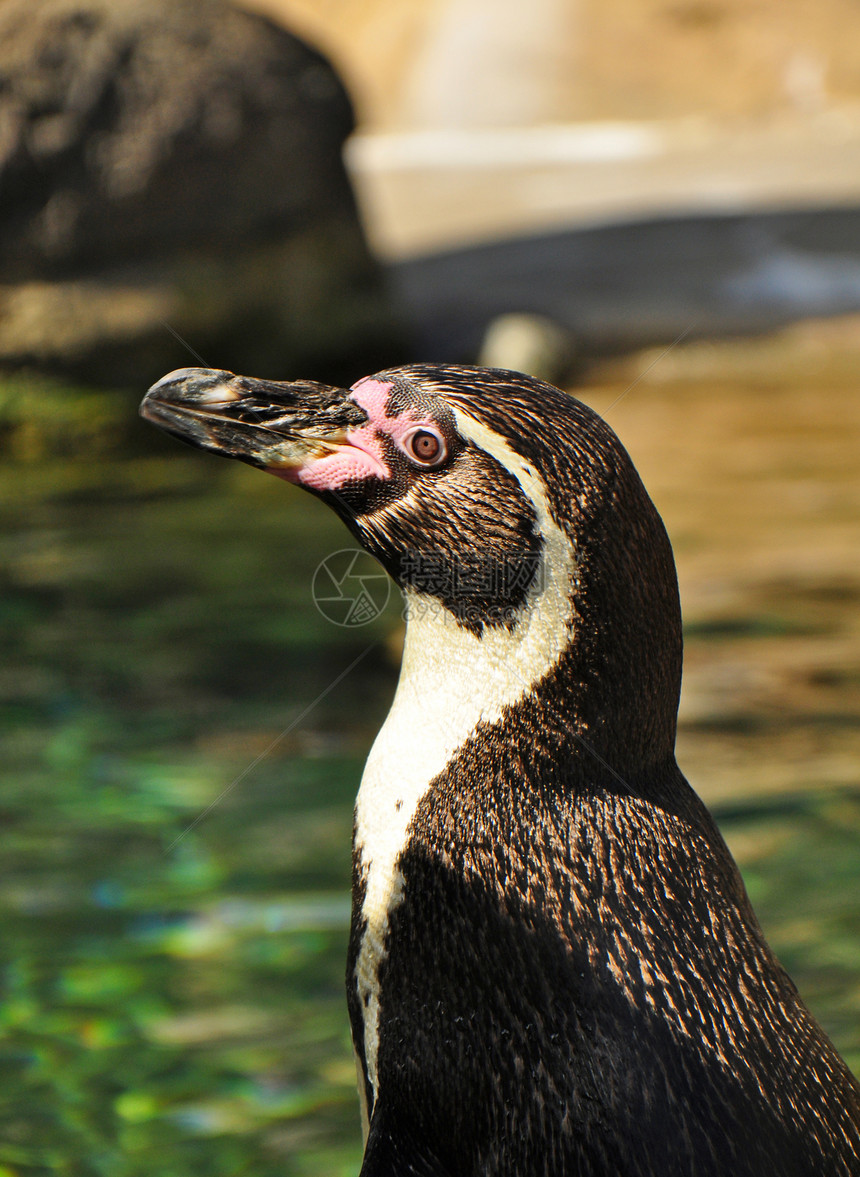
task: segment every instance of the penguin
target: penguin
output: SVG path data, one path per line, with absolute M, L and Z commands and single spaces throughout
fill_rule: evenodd
M 141 409 L 144 417 L 188 442 L 268 471 L 324 500 L 402 589 L 408 615 L 402 669 L 391 709 L 369 755 L 355 804 L 352 919 L 347 964 L 347 991 L 366 1141 L 361 1177 L 854 1177 L 860 1173 L 860 1087 L 805 1005 L 763 936 L 732 856 L 707 810 L 679 770 L 674 750 L 683 653 L 677 580 L 668 535 L 626 451 L 605 421 L 574 397 L 528 376 L 507 370 L 422 364 L 389 369 L 343 390 L 308 382 L 267 382 L 202 368 L 171 373 L 149 391 Z

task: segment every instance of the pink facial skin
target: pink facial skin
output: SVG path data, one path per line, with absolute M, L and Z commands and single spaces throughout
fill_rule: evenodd
M 348 432 L 348 444 L 339 446 L 336 452 L 311 461 L 299 469 L 279 470 L 274 468 L 269 471 L 287 481 L 318 491 L 336 491 L 347 483 L 371 477 L 381 480 L 391 479 L 391 471 L 386 461 L 380 435 L 386 435 L 400 446 L 404 436 L 422 424 L 432 425 L 405 413 L 397 417 L 387 417 L 385 411 L 392 384 L 367 377 L 356 383 L 352 389 L 353 398 L 368 415 L 367 423 Z
M 369 377 L 360 381 L 352 387 L 353 398 L 368 414 L 369 420 L 367 424 L 350 433 L 350 443 L 358 445 L 377 456 L 381 467 L 385 469 L 384 477 L 390 477 L 390 472 L 385 464 L 379 440 L 380 433 L 389 436 L 404 453 L 408 452 L 403 442 L 407 435 L 422 427 L 434 430 L 438 428 L 432 420 L 426 420 L 407 411 L 396 417 L 387 417 L 385 411 L 392 383 L 377 381 Z

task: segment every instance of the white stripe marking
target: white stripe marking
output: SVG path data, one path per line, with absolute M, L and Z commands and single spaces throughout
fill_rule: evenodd
M 365 1061 L 374 1099 L 378 1096 L 379 966 L 385 955 L 390 916 L 403 897 L 404 882 L 398 860 L 407 843 L 409 825 L 429 785 L 480 723 L 493 723 L 501 717 L 504 708 L 517 702 L 552 669 L 571 640 L 574 619 L 572 589 L 575 573 L 575 553 L 570 541 L 553 520 L 542 484 L 524 458 L 514 452 L 496 433 L 459 410 L 454 410 L 460 434 L 494 457 L 515 476 L 535 509 L 538 529 L 544 540 L 543 563 L 513 631 L 503 627 L 487 628 L 480 639 L 465 629 L 435 599 L 407 593 L 408 621 L 401 673 L 392 707 L 369 754 L 356 803 L 356 847 L 361 855 L 366 889 L 362 912 L 367 924 L 356 964 L 356 981 L 364 1022 Z

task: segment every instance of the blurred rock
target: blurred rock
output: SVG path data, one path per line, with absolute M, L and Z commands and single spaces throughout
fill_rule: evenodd
M 274 376 L 299 368 L 320 375 L 346 362 L 390 358 L 391 318 L 379 269 L 368 252 L 341 157 L 341 145 L 354 126 L 350 102 L 331 66 L 316 51 L 270 21 L 214 0 L 4 0 L 0 8 L 0 362 L 67 370 L 101 381 L 141 384 L 190 359 L 170 329 L 185 338 L 212 365 Z

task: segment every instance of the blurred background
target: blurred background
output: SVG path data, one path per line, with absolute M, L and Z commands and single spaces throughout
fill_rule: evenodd
M 146 387 L 170 368 L 202 364 L 260 376 L 344 381 L 408 359 L 483 362 L 523 368 L 562 384 L 606 416 L 629 450 L 666 522 L 677 558 L 687 638 L 678 761 L 715 814 L 739 862 L 768 938 L 853 1069 L 860 1069 L 860 31 L 848 0 L 273 0 L 246 8 L 178 0 L 0 0 L 0 585 L 3 865 L 0 875 L 0 1175 L 356 1175 L 360 1133 L 343 989 L 352 804 L 364 759 L 394 691 L 400 636 L 398 601 L 359 624 L 338 624 L 313 603 L 314 570 L 352 541 L 323 507 L 274 478 L 185 449 L 136 419 Z

